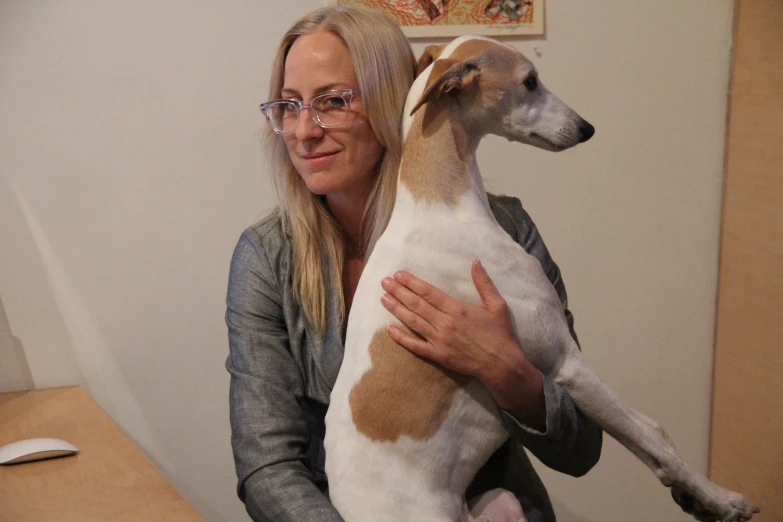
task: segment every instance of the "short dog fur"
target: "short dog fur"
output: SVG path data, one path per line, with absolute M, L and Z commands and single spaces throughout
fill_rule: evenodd
M 590 367 L 570 334 L 559 298 L 540 265 L 504 232 L 491 213 L 474 153 L 483 135 L 494 134 L 551 151 L 565 150 L 591 137 L 594 128 L 539 83 L 534 65 L 517 50 L 494 40 L 473 36 L 459 38 L 444 47 L 430 46 L 419 61 L 419 75 L 409 93 L 403 123 L 404 149 L 394 210 L 389 225 L 369 258 L 357 288 L 349 318 L 345 353 L 326 419 L 326 466 L 331 500 L 347 522 L 469 521 L 463 494 L 478 470 L 508 436 L 496 407 L 484 386 L 414 356 L 391 340 L 385 327 L 400 322 L 381 306 L 381 278 L 405 269 L 464 302 L 481 303 L 470 275 L 471 261 L 479 259 L 506 300 L 519 346 L 539 370 L 566 388 L 580 410 L 642 460 L 665 486 L 678 486 L 721 521 L 746 521 L 758 510 L 739 494 L 722 489 L 691 469 L 677 454 L 666 433 L 652 420 L 624 405 Z

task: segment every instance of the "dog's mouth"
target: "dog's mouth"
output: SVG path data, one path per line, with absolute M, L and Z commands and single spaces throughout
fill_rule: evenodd
M 550 151 L 557 152 L 565 150 L 569 147 L 556 144 L 540 135 L 535 133 L 531 133 L 529 137 L 530 137 L 530 144 L 539 148 Z

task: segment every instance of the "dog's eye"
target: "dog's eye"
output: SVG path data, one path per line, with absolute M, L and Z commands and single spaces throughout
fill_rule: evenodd
M 523 84 L 528 91 L 533 91 L 537 88 L 538 84 L 537 78 L 534 76 L 529 76 L 524 80 Z

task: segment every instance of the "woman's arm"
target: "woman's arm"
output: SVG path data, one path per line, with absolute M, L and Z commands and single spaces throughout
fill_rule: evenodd
M 288 335 L 282 312 L 282 299 L 274 272 L 256 233 L 249 229 L 240 238 L 233 255 L 228 287 L 226 319 L 229 335 L 230 352 L 225 365 L 231 375 L 230 390 L 230 415 L 232 431 L 232 444 L 238 480 L 238 494 L 253 520 L 268 522 L 297 522 L 308 520 L 343 522 L 324 494 L 316 486 L 307 455 L 310 442 L 310 433 L 306 415 L 301 404 L 304 394 L 302 375 L 289 351 Z

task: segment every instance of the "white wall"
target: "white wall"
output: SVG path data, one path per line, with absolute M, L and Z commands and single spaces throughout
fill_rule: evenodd
M 13 336 L 21 340 L 37 388 L 80 383 L 150 457 L 208 521 L 243 520 L 245 510 L 235 497 L 227 408 L 228 376 L 223 367 L 227 349 L 223 311 L 230 253 L 241 230 L 274 205 L 257 139 L 263 120 L 256 107 L 264 99 L 275 44 L 291 22 L 321 2 L 59 1 L 0 1 L 0 292 Z M 571 151 L 555 155 L 490 138 L 481 146 L 479 160 L 492 191 L 520 196 L 539 226 L 565 277 L 583 348 L 608 383 L 629 403 L 665 425 L 684 457 L 702 472 L 706 470 L 724 132 L 733 4 L 728 0 L 547 2 L 546 37 L 512 41 L 537 63 L 544 82 L 598 128 L 594 140 Z M 646 468 L 609 439 L 600 464 L 584 478 L 574 479 L 549 472 L 543 473 L 561 521 L 686 520 Z M 414 43 L 417 55 L 426 43 Z

